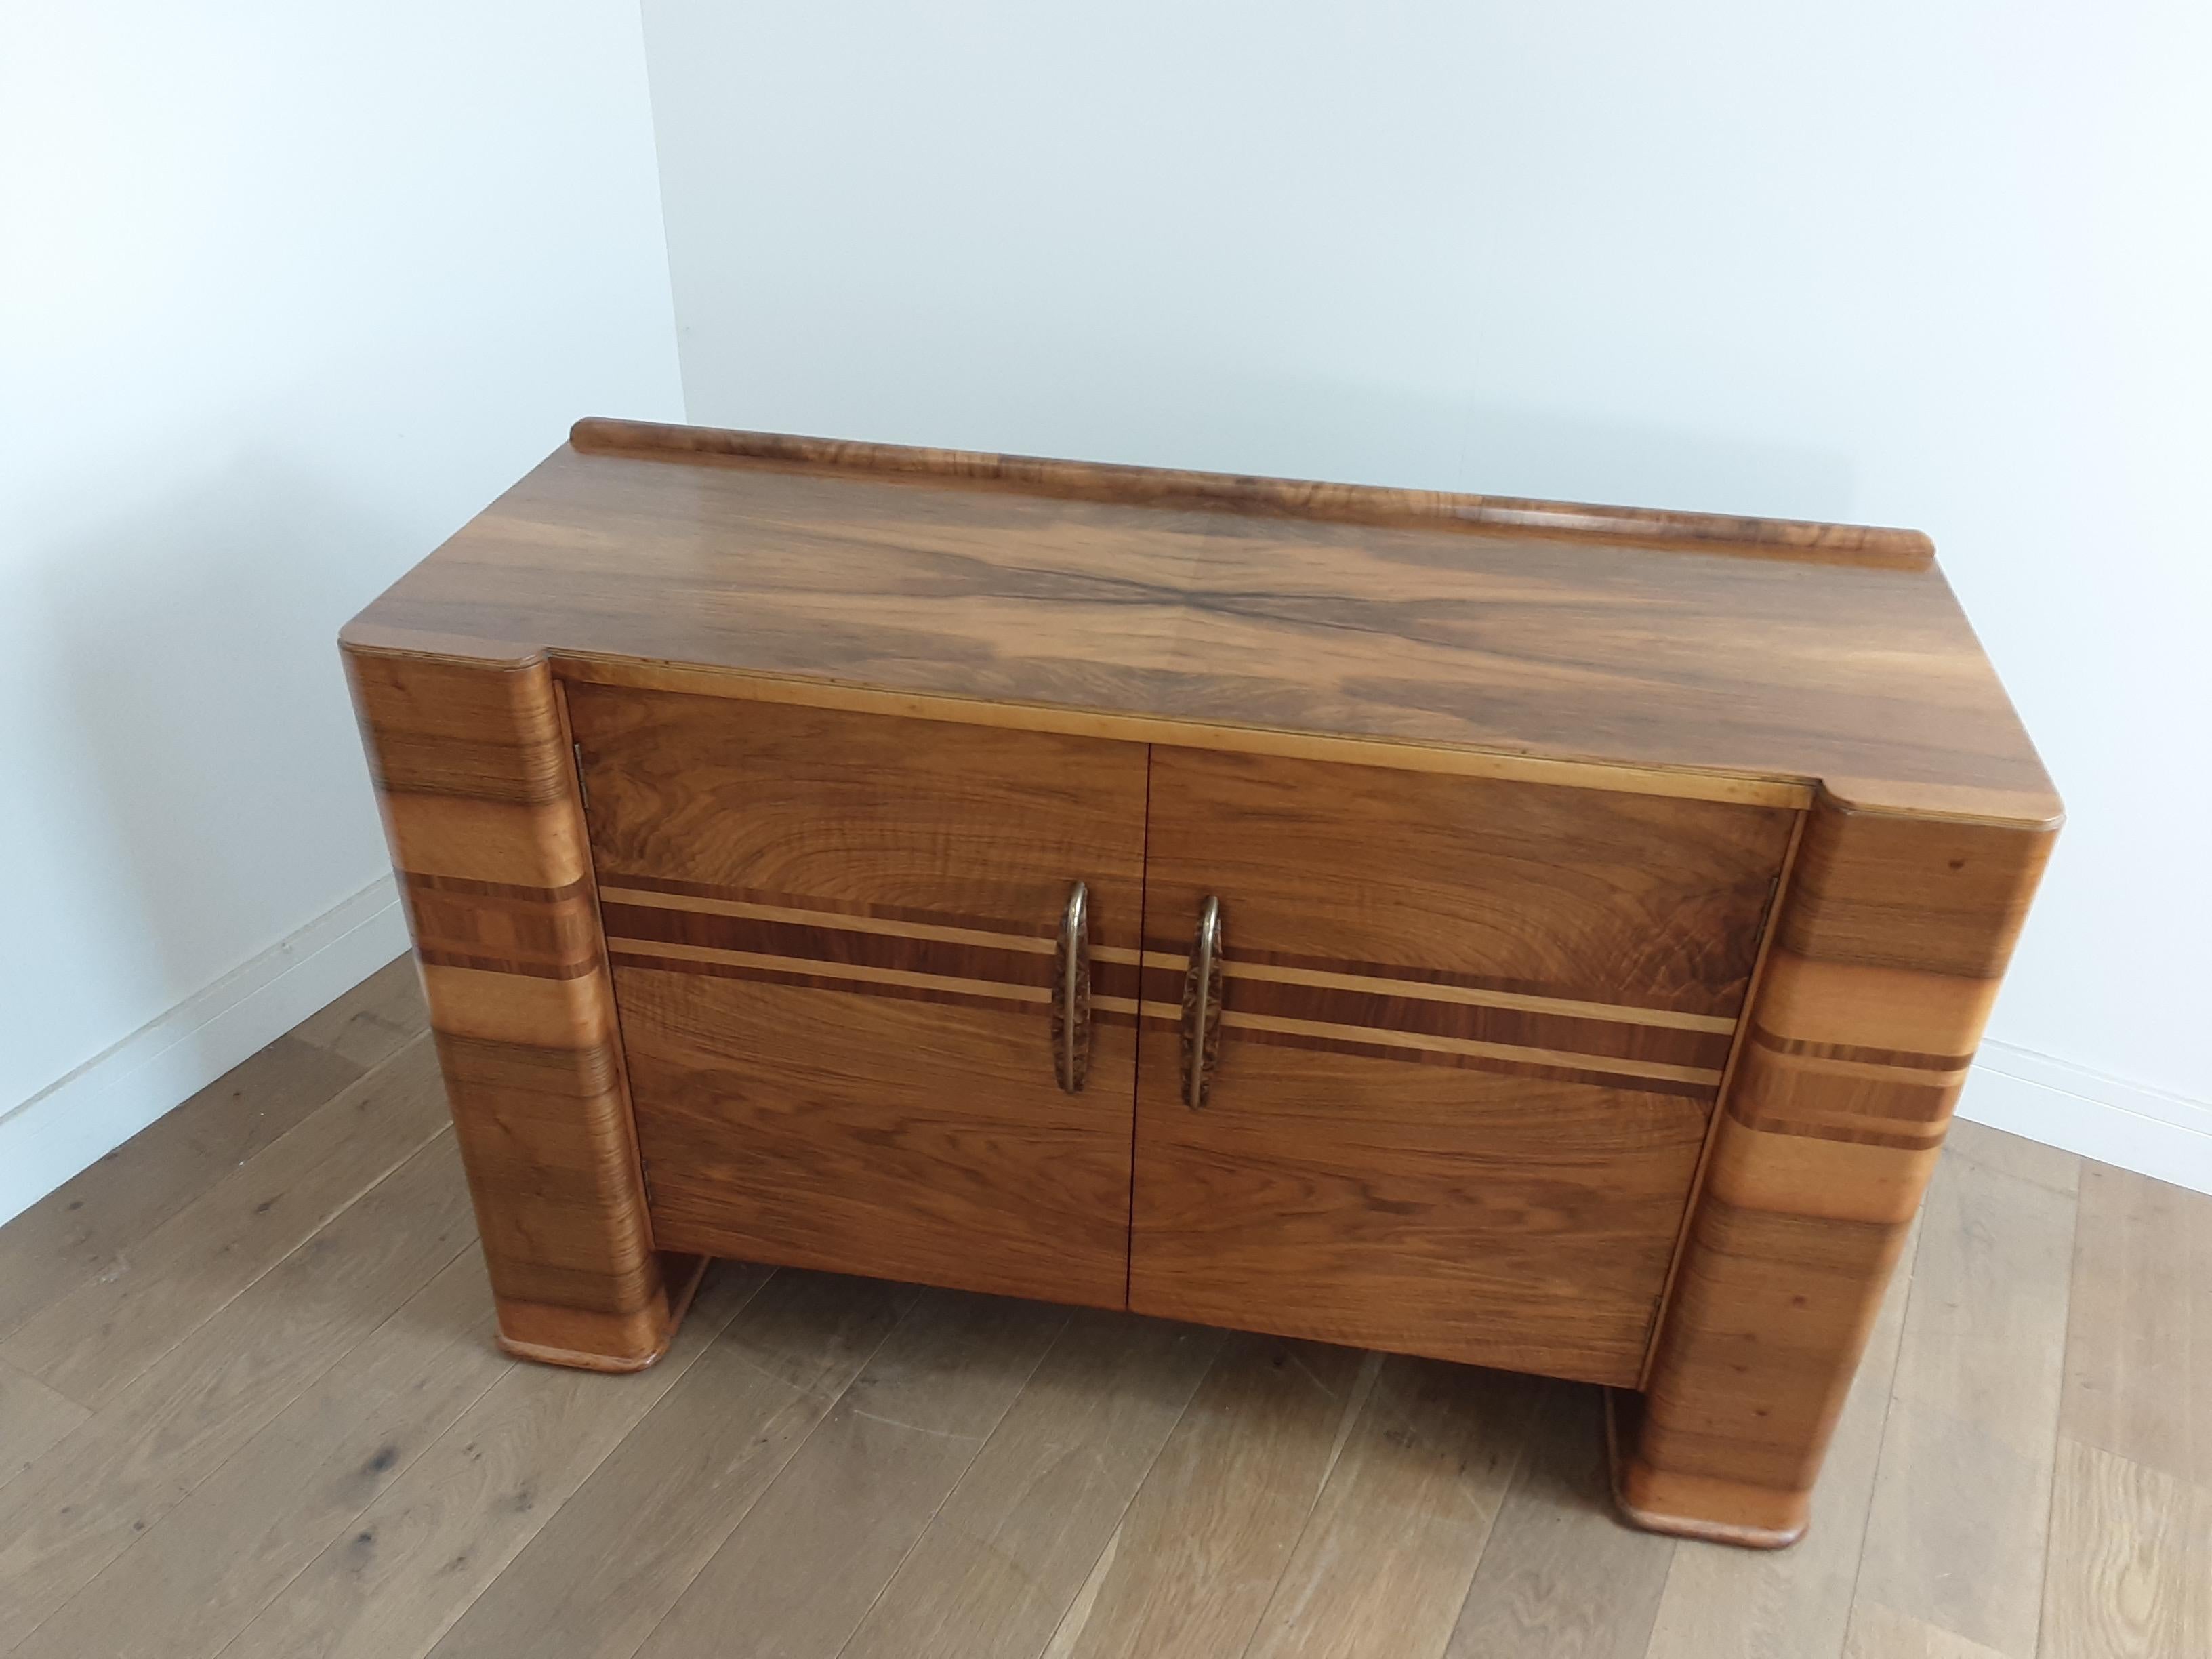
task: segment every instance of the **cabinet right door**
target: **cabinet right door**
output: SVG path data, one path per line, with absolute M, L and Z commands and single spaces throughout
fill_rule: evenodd
M 1142 1312 L 1629 1386 L 1636 1383 L 1795 815 L 1780 809 L 1156 746 L 1152 757 L 1129 1302 Z M 1218 923 L 1212 975 L 1195 974 L 1209 900 Z

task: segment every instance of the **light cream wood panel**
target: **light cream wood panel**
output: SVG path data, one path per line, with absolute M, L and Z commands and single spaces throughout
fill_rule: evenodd
M 422 1036 L 213 1185 L 148 1236 L 106 1273 L 40 1312 L 0 1346 L 0 1358 L 88 1407 L 98 1407 L 213 1313 L 266 1273 L 365 1191 L 447 1127 L 447 1109 L 434 1052 Z
M 2064 1434 L 2191 1482 L 2212 1488 L 2212 1200 L 2142 1176 L 2093 1164 L 2082 1177 L 2061 1425 Z
M 1034 1659 L 1049 1640 L 1225 1339 L 1218 1330 L 1079 1309 L 856 1632 L 841 1659 Z
M 783 1270 L 774 1274 L 685 1374 L 477 1599 L 434 1650 L 436 1659 L 538 1659 L 551 1652 L 630 1655 L 647 1638 L 817 1425 L 913 1304 L 915 1293 L 904 1286 Z M 758 1278 L 763 1270 L 721 1263 L 715 1273 Z
M 1803 1539 L 1786 1550 L 1755 1552 L 1711 1547 L 1678 1548 L 1671 1560 L 1646 1659 L 1834 1659 L 1843 1645 L 1860 1569 L 1869 1503 L 1888 1413 L 1896 1362 L 1917 1248 L 1917 1226 L 1901 1255 L 1831 1444 L 1814 1502 L 1814 1523 Z
M 923 1296 L 711 1561 L 708 1562 L 640 1651 L 642 1659 L 682 1659 L 713 1650 L 738 1632 L 754 1650 L 793 1659 L 835 1659 L 998 1424 L 1067 1319 L 1063 1308 L 936 1291 Z
M 328 1544 L 225 1650 L 226 1659 L 382 1659 L 427 1651 L 660 1397 L 677 1382 L 757 1285 L 742 1274 L 708 1283 L 665 1358 L 647 1371 L 622 1376 L 525 1364 L 510 1369 L 362 1512 L 347 1534 Z
M 1253 1633 L 1340 1448 L 1357 1407 L 1361 1356 L 1352 1350 L 1239 1334 L 1228 1340 L 1048 1649 L 1054 1659 L 1207 1659 L 1239 1650 Z
M 2066 1330 L 2075 1201 L 2072 1194 L 1962 1157 L 1939 1164 L 1923 1211 L 1913 1285 L 1871 1506 L 1857 1596 L 2020 1659 L 2034 1659 Z
M 1426 1659 L 1443 1652 L 1523 1449 L 1527 1429 L 1542 1389 L 1527 1379 L 1438 1362 L 1395 1357 L 1383 1361 L 1249 1648 L 1247 1659 L 1359 1659 L 1370 1654 Z
M 199 1326 L 0 1494 L 0 1652 L 16 1644 L 70 1599 L 402 1304 L 468 1243 L 471 1230 L 468 1200 L 452 1143 L 442 1135 L 374 1188 L 251 1289 Z
M 2046 1579 L 2040 1659 L 2159 1659 L 2212 1653 L 2212 1491 L 2067 1437 L 2059 1440 L 2051 1523 L 2051 1565 Z
M 1677 1547 L 1674 1540 L 1626 1528 L 1610 1508 L 1600 1394 L 1587 1387 L 1546 1384 L 1527 1432 L 1525 1452 L 1445 1649 L 1449 1659 L 1521 1659 L 1535 1653 L 1572 1654 L 1578 1659 L 1642 1659 Z
M 0 1339 L 39 1310 L 112 1269 L 137 1244 L 237 1166 L 266 1147 L 362 1074 L 362 1066 L 289 1035 L 266 1046 L 0 1228 Z
M 494 1344 L 489 1291 L 477 1252 L 466 1250 L 318 1380 L 15 1650 L 15 1659 L 80 1659 L 94 1655 L 131 1656 L 131 1659 L 204 1659 L 222 1647 L 511 1364 Z

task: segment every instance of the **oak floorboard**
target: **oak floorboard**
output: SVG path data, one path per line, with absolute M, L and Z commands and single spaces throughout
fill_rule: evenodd
M 2046 1583 L 2041 1659 L 2168 1659 L 2212 1653 L 2212 1491 L 2067 1437 L 2059 1442 L 2052 1510 L 2052 1566 Z
M 1646 1659 L 1836 1659 L 1843 1647 L 1860 1564 L 1917 1246 L 1917 1227 L 1903 1249 L 1823 1467 L 1808 1532 L 1797 1544 L 1782 1551 L 1751 1551 L 1686 1540 L 1675 1548 Z
M 2093 1164 L 2084 1172 L 2073 1273 L 2073 1297 L 2060 1425 L 2063 1435 L 2197 1485 L 2212 1488 L 2212 1199 L 2134 1173 Z
M 1079 1309 L 849 1642 L 840 1659 L 1034 1659 L 1051 1638 L 1225 1340 L 1218 1330 L 1106 1311 Z
M 224 1651 L 227 1659 L 381 1659 L 425 1654 L 702 1353 L 757 1286 L 757 1279 L 741 1273 L 708 1281 L 667 1355 L 650 1370 L 619 1376 L 532 1364 L 513 1366 L 284 1588 Z
M 1360 1401 L 1357 1386 L 1367 1363 L 1358 1350 L 1238 1334 L 1228 1339 L 1047 1650 L 1056 1659 L 1212 1659 L 1237 1652 L 1251 1637 L 1312 1510 Z
M 198 1486 L 471 1243 L 473 1224 L 459 1164 L 449 1136 L 441 1136 L 325 1226 L 250 1289 L 198 1328 L 0 1493 L 0 1654 L 19 1643 Z
M 641 1659 L 680 1659 L 712 1651 L 729 1632 L 743 1632 L 751 1650 L 787 1659 L 834 1659 L 1010 1407 L 1067 1319 L 1066 1310 L 1030 1302 L 933 1290 L 918 1301 L 641 1648 Z
M 1529 1424 L 1524 1455 L 1470 1583 L 1445 1650 L 1449 1659 L 1522 1659 L 1537 1652 L 1558 1659 L 1639 1659 L 1646 1650 L 1677 1545 L 1671 1538 L 1628 1528 L 1617 1518 L 1611 1504 L 1601 1390 L 1586 1385 L 1548 1382 Z
M 539 1659 L 549 1654 L 632 1655 L 779 1474 L 913 1303 L 914 1293 L 902 1285 L 785 1269 L 773 1273 L 727 1262 L 714 1272 L 766 1279 L 714 1341 L 478 1598 L 433 1650 L 437 1659 Z
M 87 1655 L 131 1655 L 132 1659 L 204 1659 L 220 1650 L 511 1364 L 494 1344 L 489 1291 L 478 1252 L 465 1246 L 441 1272 L 94 1578 L 16 1650 L 13 1659 L 79 1659 Z
M 270 1270 L 368 1189 L 442 1131 L 449 1121 L 435 1055 L 427 1036 L 354 1082 L 255 1157 L 232 1170 L 142 1240 L 109 1270 L 29 1318 L 0 1347 L 0 1358 L 95 1410 L 187 1334 Z
M 2041 1144 L 1984 1125 L 1954 1118 L 1945 1138 L 1943 1157 L 1949 1160 L 1964 1160 L 2069 1194 L 2077 1192 L 2086 1160 L 2073 1152 Z
M 228 1171 L 266 1147 L 363 1074 L 366 1067 L 288 1035 L 277 1038 L 0 1227 L 0 1340 L 43 1308 L 112 1269 L 143 1238 L 197 1199 Z
M 1875 1602 L 1862 1601 L 1853 1610 L 1844 1650 L 1844 1659 L 2003 1659 L 1993 1650 Z
M 2034 1659 L 2066 1333 L 2075 1197 L 1964 1156 L 1939 1163 L 1923 1212 L 1913 1277 L 1856 1596 L 2016 1658 Z
M 400 956 L 296 1027 L 292 1036 L 365 1067 L 374 1067 L 430 1028 L 419 971 L 411 951 Z
M 1433 1659 L 1446 1645 L 1523 1449 L 1528 1421 L 1541 1396 L 1541 1385 L 1511 1374 L 1393 1356 L 1385 1359 L 1249 1648 L 1249 1659 L 1352 1659 L 1385 1653 L 1397 1659 Z
M 91 1415 L 88 1410 L 38 1381 L 0 1362 L 0 1488 L 30 1467 L 48 1449 Z

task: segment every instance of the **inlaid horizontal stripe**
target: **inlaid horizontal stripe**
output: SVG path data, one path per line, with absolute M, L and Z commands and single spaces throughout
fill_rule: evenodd
M 1735 1022 L 1717 1017 L 1472 985 L 1407 969 L 1404 978 L 1358 963 L 1329 968 L 1235 957 L 1224 963 L 1224 1028 L 1233 1034 L 1343 1048 L 1385 1057 L 1446 1056 L 1619 1084 L 1627 1082 L 1709 1092 L 1719 1084 Z M 760 978 L 851 992 L 927 995 L 1045 1012 L 1051 1005 L 1050 967 L 1056 941 L 963 917 L 933 920 L 830 908 L 754 894 L 675 892 L 627 877 L 600 890 L 609 947 L 622 964 Z M 1094 945 L 1091 1007 L 1101 1017 L 1179 1024 L 1186 956 L 1172 951 Z
M 588 957 L 562 961 L 479 955 L 418 944 L 416 955 L 423 964 L 557 981 L 582 979 L 596 972 L 599 964 L 596 953 Z
M 648 945 L 641 948 L 614 950 L 611 964 L 618 971 L 640 969 L 710 976 L 793 988 L 876 996 L 1015 1013 L 1025 1018 L 1041 1018 L 1048 1010 L 1019 995 L 1020 988 L 989 984 L 980 989 L 935 975 L 914 975 L 914 982 L 836 976 L 818 971 L 820 964 L 778 957 L 764 965 L 732 959 L 738 953 L 718 952 L 678 957 L 653 954 L 666 946 Z M 1093 1018 L 1099 1024 L 1134 1026 L 1136 1005 L 1132 1000 L 1092 998 Z
M 1672 1097 L 1710 1106 L 1714 1091 L 1710 1084 L 1650 1078 L 1632 1078 L 1589 1069 L 1582 1066 L 1555 1066 L 1433 1049 L 1384 1046 L 1367 1040 L 1372 1034 L 1355 1032 L 1352 1040 L 1296 1032 L 1247 1030 L 1235 1033 L 1237 1042 L 1406 1063 L 1462 1068 L 1488 1073 Z
M 1038 988 L 1049 987 L 1052 957 L 1007 948 L 996 941 L 981 945 L 932 937 L 819 926 L 811 918 L 787 921 L 753 915 L 653 908 L 610 901 L 601 908 L 608 936 L 628 942 L 652 941 L 805 963 L 826 963 Z
M 1035 938 L 1042 935 L 998 917 L 888 905 L 866 904 L 815 896 L 788 894 L 770 890 L 714 884 L 625 872 L 603 878 L 600 891 L 645 892 L 797 910 L 825 925 L 836 921 L 906 922 L 925 927 L 950 927 L 975 930 L 1005 938 Z M 1059 906 L 1055 902 L 1050 920 L 1056 923 Z
M 592 889 L 589 878 L 581 878 L 556 888 L 489 881 L 454 876 L 403 871 L 399 878 L 410 890 L 480 897 L 490 897 L 556 904 L 586 896 Z
M 1732 1036 L 1738 1023 L 1735 1018 L 1623 1004 L 1608 1004 L 1490 988 L 1407 968 L 1389 974 L 1347 969 L 1320 969 L 1239 957 L 1224 959 L 1221 969 L 1225 977 L 1406 998 Z M 1180 974 L 1188 971 L 1188 954 L 1148 948 L 1142 952 L 1094 946 L 1093 959 L 1129 963 Z
M 1225 1029 L 1292 1034 L 1385 1048 L 1396 1048 L 1464 1055 L 1565 1069 L 1717 1086 L 1722 1075 L 1719 1070 L 1580 1054 L 1373 1027 L 1334 1024 L 1243 1012 L 1224 1006 L 1220 1017 Z
M 698 946 L 659 940 L 609 938 L 610 950 L 623 957 L 643 955 L 672 962 L 715 964 L 799 975 L 830 981 L 944 990 L 995 1000 L 1048 1006 L 1052 994 L 1048 988 L 808 958 L 799 958 Z
M 886 936 L 917 939 L 1052 956 L 1056 947 L 1054 939 L 994 931 L 744 901 L 665 893 L 624 884 L 602 886 L 602 902 L 719 915 L 740 919 L 803 925 Z M 1094 948 L 1094 957 L 1104 958 L 1104 950 Z M 1133 962 L 1135 952 L 1122 952 Z
M 1953 1073 L 1962 1074 L 1971 1067 L 1974 1054 L 1940 1054 L 1788 1038 L 1778 1036 L 1763 1026 L 1754 1024 L 1749 1036 L 1759 1048 L 1776 1054 L 1846 1061 L 1865 1066 L 1938 1073 Z
M 1953 1087 L 1962 1085 L 1971 1068 L 1971 1057 L 1936 1056 L 1777 1040 L 1755 1024 L 1749 1034 L 1751 1046 L 1774 1065 L 1796 1071 L 1881 1084 Z

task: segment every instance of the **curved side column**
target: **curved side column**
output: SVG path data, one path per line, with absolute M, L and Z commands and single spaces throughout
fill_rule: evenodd
M 1807 1528 L 1812 1487 L 1893 1266 L 1918 1205 L 2055 832 L 1856 812 L 1825 799 L 1812 811 L 1753 1006 L 1643 1396 L 1614 1397 L 1615 1493 L 1629 1520 L 1652 1529 L 1749 1546 L 1786 1546 Z
M 549 668 L 348 652 L 346 660 L 427 993 L 430 1016 L 498 1312 L 501 1346 L 520 1357 L 607 1370 L 641 1370 L 664 1353 L 702 1262 L 664 1263 L 652 1244 L 583 817 L 562 708 Z

